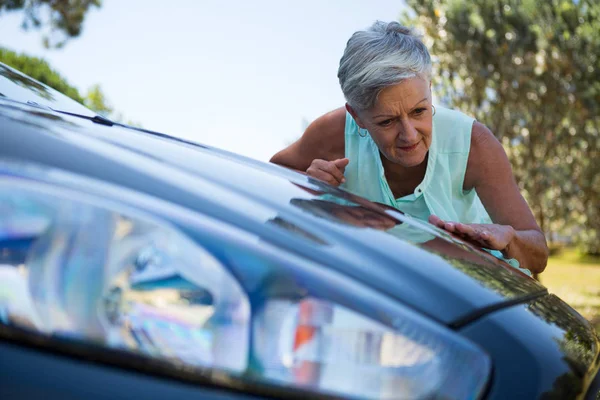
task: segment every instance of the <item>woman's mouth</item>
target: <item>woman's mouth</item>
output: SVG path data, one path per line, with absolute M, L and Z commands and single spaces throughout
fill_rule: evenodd
M 412 145 L 408 146 L 398 146 L 398 150 L 399 149 L 405 152 L 409 152 L 415 150 L 419 144 L 420 142 L 420 141 Z

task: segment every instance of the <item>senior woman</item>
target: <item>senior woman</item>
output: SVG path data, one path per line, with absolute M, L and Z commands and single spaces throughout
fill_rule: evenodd
M 338 78 L 347 104 L 320 117 L 311 124 L 299 140 L 272 157 L 271 162 L 304 172 L 313 177 L 344 188 L 367 199 L 389 205 L 480 245 L 501 258 L 516 259 L 521 266 L 535 273 L 543 272 L 547 262 L 548 252 L 545 238 L 515 182 L 510 164 L 502 146 L 487 127 L 462 113 L 432 105 L 431 82 L 431 58 L 423 42 L 409 29 L 396 22 L 376 22 L 368 30 L 355 32 L 349 40 L 339 65 Z

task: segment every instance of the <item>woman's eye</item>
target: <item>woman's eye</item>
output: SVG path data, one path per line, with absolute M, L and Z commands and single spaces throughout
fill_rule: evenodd
M 388 126 L 391 124 L 392 120 L 390 119 L 386 120 L 385 120 L 378 123 L 378 125 L 383 127 Z
M 420 115 L 424 113 L 427 109 L 425 108 L 420 108 L 416 109 L 412 112 L 416 115 Z

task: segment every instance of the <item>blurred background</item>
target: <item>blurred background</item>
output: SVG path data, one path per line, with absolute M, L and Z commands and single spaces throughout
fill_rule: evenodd
M 490 127 L 506 149 L 520 187 L 548 239 L 552 253 L 547 270 L 537 278 L 600 328 L 600 4 L 597 0 L 344 0 L 288 2 L 273 0 L 179 0 L 175 2 L 130 0 L 0 0 L 0 61 L 18 69 L 112 119 L 221 148 L 265 161 L 280 149 L 297 139 L 311 120 L 345 103 L 337 81 L 338 63 L 350 34 L 379 20 L 398 20 L 421 31 L 434 59 L 434 103 L 462 110 Z

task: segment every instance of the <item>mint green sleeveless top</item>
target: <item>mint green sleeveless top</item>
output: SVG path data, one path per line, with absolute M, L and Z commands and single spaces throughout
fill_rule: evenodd
M 466 223 L 490 224 L 492 221 L 480 200 L 475 190 L 463 191 L 463 185 L 470 148 L 472 127 L 475 119 L 460 112 L 436 106 L 436 112 L 433 117 L 432 141 L 429 149 L 426 172 L 423 180 L 410 195 L 395 199 L 386 179 L 378 147 L 367 132 L 363 129 L 361 137 L 358 126 L 350 114 L 346 112 L 345 135 L 345 156 L 349 161 L 344 173 L 346 181 L 341 187 L 353 193 L 373 201 L 386 204 L 422 221 L 427 221 L 429 216 L 433 214 L 445 220 Z M 487 250 L 493 255 L 508 262 L 512 266 L 518 268 L 520 263 L 514 259 L 506 260 L 499 251 Z M 529 274 L 528 270 L 520 269 Z

